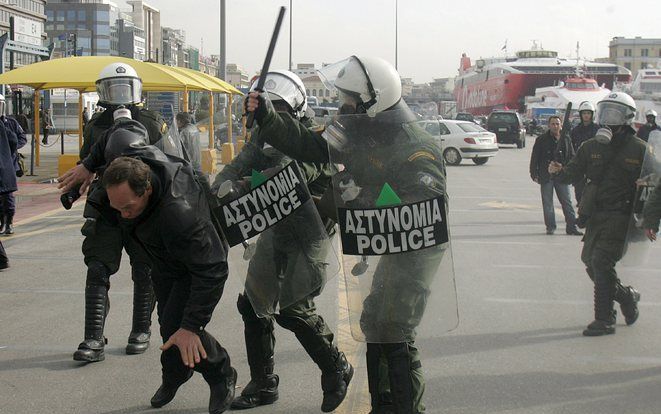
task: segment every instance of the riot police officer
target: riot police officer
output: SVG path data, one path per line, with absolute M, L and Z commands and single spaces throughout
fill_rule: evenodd
M 323 401 L 321 408 L 323 412 L 331 412 L 343 401 L 354 369 L 333 342 L 334 335 L 322 317 L 317 314 L 314 299 L 321 291 L 316 290 L 290 304 L 283 305 L 276 315 L 264 317 L 258 317 L 247 293 L 240 294 L 236 305 L 243 319 L 246 348 L 251 376 L 250 382 L 232 404 L 233 409 L 246 409 L 275 402 L 279 397 L 278 388 L 279 378 L 274 372 L 274 320 L 283 327 L 293 332 L 303 347 L 322 372 Z M 307 128 L 315 127 L 308 110 L 305 87 L 299 77 L 290 71 L 276 70 L 268 73 L 265 82 L 265 89 L 276 112 L 287 114 Z M 261 130 L 254 128 L 250 142 L 246 143 L 239 155 L 216 176 L 213 188 L 219 188 L 226 180 L 237 181 L 250 174 L 252 170 L 261 171 L 288 164 L 291 160 L 275 148 L 268 146 L 264 147 Z M 328 163 L 299 163 L 298 165 L 308 183 L 308 187 L 313 197 L 320 197 L 329 185 L 334 168 Z M 279 255 L 290 257 L 287 263 L 295 263 L 294 258 L 304 253 L 296 238 L 288 236 L 289 228 L 276 225 L 274 231 L 287 246 L 279 246 Z M 320 256 L 310 258 L 321 269 L 325 269 L 324 262 L 329 249 L 325 249 Z M 258 242 L 254 257 L 263 257 L 262 243 Z M 327 219 L 327 229 L 332 230 L 335 223 Z M 312 275 L 303 274 L 293 278 L 305 278 Z M 270 272 L 277 272 L 274 265 Z
M 95 182 L 91 186 L 84 212 L 86 220 L 81 231 L 85 237 L 82 247 L 85 262 L 88 268 L 85 289 L 85 328 L 84 339 L 73 356 L 74 360 L 88 362 L 105 360 L 104 347 L 106 340 L 103 334 L 105 321 L 109 308 L 108 291 L 110 287 L 110 276 L 117 272 L 120 264 L 122 248 L 125 248 L 130 257 L 134 287 L 132 327 L 126 348 L 126 354 L 141 354 L 148 348 L 151 334 L 151 317 L 154 301 L 150 278 L 151 268 L 148 257 L 136 244 L 128 239 L 127 234 L 130 230 L 130 223 L 124 222 L 112 216 L 102 214 L 89 201 L 94 200 L 100 185 Z M 95 173 L 101 175 L 105 161 L 104 154 L 108 132 L 113 124 L 115 110 L 124 106 L 134 119 L 141 123 L 148 131 L 149 143 L 155 143 L 161 139 L 168 129 L 159 114 L 145 109 L 140 105 L 142 98 L 142 83 L 135 70 L 125 63 L 113 63 L 102 70 L 96 83 L 100 106 L 107 110 L 95 114 L 84 129 L 84 142 L 80 152 L 81 163 L 60 177 L 60 187 L 65 192 L 74 190 L 75 185 L 83 183 L 79 191 L 83 192 L 91 181 Z
M 418 188 L 445 196 L 445 174 L 440 149 L 424 131 L 407 127 L 416 117 L 401 98 L 401 82 L 398 72 L 387 62 L 378 58 L 353 56 L 337 65 L 338 70 L 331 86 L 340 92 L 340 114 L 363 114 L 368 120 L 357 129 L 366 128 L 363 132 L 369 132 L 371 120 L 389 120 L 387 127 L 361 138 L 375 150 L 361 164 L 345 163 L 346 172 L 362 182 L 385 181 L 395 184 L 403 193 Z M 404 254 L 401 261 L 394 254 L 386 265 L 377 267 L 373 288 L 366 300 L 360 321 L 367 343 L 367 369 L 372 413 L 418 413 L 426 411 L 423 403 L 424 381 L 419 354 L 414 342 L 416 328 L 424 312 L 430 281 L 424 276 L 429 273 L 425 263 L 433 263 L 436 267 L 442 255 L 431 249 L 424 255 L 430 255 L 417 263 L 408 262 Z M 311 131 L 289 116 L 278 116 L 269 108 L 265 99 L 257 93 L 250 93 L 246 109 L 254 112 L 265 141 L 295 159 L 308 162 L 323 162 L 329 159 L 328 144 L 320 132 Z M 398 143 L 396 152 L 389 146 L 387 160 L 379 145 L 387 143 Z M 403 307 L 396 313 L 386 312 L 384 307 L 396 302 Z M 377 327 L 394 334 L 392 340 L 383 340 Z M 380 283 L 397 285 L 398 289 L 380 290 L 377 277 Z M 371 142 L 380 138 L 385 142 Z
M 578 109 L 581 120 L 579 124 L 572 129 L 570 134 L 575 153 L 583 142 L 595 136 L 599 127 L 594 121 L 595 108 L 593 102 L 585 101 L 580 104 Z M 584 179 L 574 183 L 574 189 L 577 205 L 580 204 L 581 196 L 585 185 L 585 181 Z
M 610 129 L 584 142 L 573 159 L 564 167 L 554 161 L 549 167 L 549 173 L 560 174 L 561 179 L 575 182 L 585 176 L 588 182 L 583 196 L 590 205 L 581 259 L 586 266 L 587 273 L 594 283 L 594 319 L 582 333 L 586 336 L 599 336 L 615 333 L 616 313 L 613 308 L 614 301 L 618 302 L 627 325 L 635 323 L 639 315 L 637 304 L 641 296 L 632 286 L 622 286 L 614 267 L 622 256 L 631 215 L 637 180 L 640 174 L 645 152 L 645 143 L 635 136 L 631 124 L 636 112 L 635 102 L 628 94 L 617 92 L 609 95 L 597 104 L 598 123 Z
M 647 142 L 650 132 L 656 130 L 661 130 L 661 127 L 657 125 L 656 121 L 657 113 L 655 110 L 651 109 L 646 111 L 645 116 L 646 114 L 646 123 L 640 127 L 636 135 L 643 140 Z

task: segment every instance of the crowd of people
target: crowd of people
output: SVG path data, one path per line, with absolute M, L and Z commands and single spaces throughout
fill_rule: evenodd
M 105 324 L 109 309 L 108 295 L 112 277 L 119 269 L 123 249 L 129 256 L 134 285 L 132 326 L 126 345 L 126 354 L 142 354 L 150 347 L 152 311 L 157 310 L 161 340 L 162 383 L 150 400 L 153 407 L 163 407 L 175 398 L 178 389 L 198 371 L 210 388 L 209 413 L 273 404 L 279 397 L 279 379 L 275 367 L 275 322 L 293 333 L 321 373 L 322 412 L 333 412 L 345 398 L 355 370 L 335 342 L 333 332 L 316 310 L 315 298 L 322 293 L 330 249 L 326 241 L 339 227 L 346 250 L 346 211 L 388 208 L 421 204 L 443 207 L 429 211 L 429 225 L 447 226 L 445 167 L 440 149 L 430 136 L 415 126 L 416 118 L 401 97 L 401 84 L 398 72 L 383 59 L 353 56 L 327 68 L 322 76 L 339 91 L 339 120 L 324 127 L 315 124 L 308 111 L 304 86 L 296 74 L 285 70 L 267 72 L 264 91 L 253 90 L 245 99 L 245 109 L 254 115 L 257 126 L 239 155 L 210 182 L 201 172 L 199 134 L 188 112 L 175 115 L 176 136 L 171 135 L 161 115 L 142 106 L 142 82 L 133 68 L 121 62 L 104 68 L 97 83 L 100 111 L 85 115 L 84 143 L 80 151 L 81 163 L 58 178 L 63 192 L 86 193 L 82 250 L 86 267 L 83 339 L 72 358 L 87 363 L 105 360 Z M 560 117 L 550 116 L 548 130 L 537 138 L 530 159 L 530 176 L 540 187 L 547 235 L 556 231 L 553 197 L 554 191 L 562 205 L 568 235 L 582 235 L 584 244 L 581 258 L 594 285 L 594 319 L 582 333 L 588 337 L 615 333 L 616 301 L 628 326 L 637 322 L 640 292 L 621 283 L 614 267 L 622 255 L 648 138 L 657 127 L 654 112 L 647 113 L 647 124 L 636 132 L 632 127 L 636 103 L 625 93 L 613 93 L 595 106 L 586 102 L 579 107 L 581 123 L 569 132 L 563 129 Z M 360 330 L 367 344 L 366 363 L 372 413 L 425 413 L 422 364 L 415 340 L 431 293 L 433 280 L 449 248 L 449 231 L 441 226 L 419 243 L 412 234 L 401 233 L 409 245 L 379 251 L 378 237 L 360 247 L 362 259 L 352 271 L 362 274 L 369 266 L 367 254 L 378 256 L 378 264 L 372 268 L 372 284 L 361 301 Z M 309 197 L 313 210 L 293 218 L 295 209 L 282 215 L 269 230 L 261 229 L 237 308 L 243 320 L 250 380 L 239 396 L 234 395 L 238 376 L 226 349 L 206 328 L 223 293 L 228 274 L 228 230 L 231 226 L 225 208 L 294 165 L 298 175 L 287 175 L 290 184 L 300 178 L 306 190 L 295 197 Z M 2 115 L 0 125 L 0 203 L 2 210 L 0 233 L 12 234 L 17 176 L 4 174 L 6 165 L 16 172 L 16 150 L 25 144 L 25 134 L 16 121 Z M 655 240 L 661 216 L 661 183 L 645 207 L 645 228 L 648 239 Z M 268 280 L 276 280 L 277 294 L 257 291 Z M 47 142 L 50 118 L 45 110 L 43 141 Z M 161 143 L 174 137 L 180 142 L 172 151 Z M 9 265 L 0 243 L 0 269 Z M 572 204 L 571 184 L 578 204 L 578 215 Z M 4 98 L 0 96 L 0 112 L 4 115 Z M 338 173 L 338 160 L 346 169 Z

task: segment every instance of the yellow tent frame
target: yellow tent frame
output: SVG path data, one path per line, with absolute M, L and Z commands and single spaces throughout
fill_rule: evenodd
M 188 91 L 204 91 L 209 92 L 213 106 L 213 92 L 229 94 L 230 102 L 233 95 L 243 95 L 240 91 L 224 81 L 198 71 L 183 68 L 173 67 L 121 57 L 111 56 L 86 56 L 65 58 L 44 61 L 21 67 L 0 75 L 0 84 L 13 84 L 29 86 L 35 89 L 34 110 L 34 134 L 36 143 L 40 134 L 39 109 L 39 92 L 43 90 L 58 89 L 73 89 L 79 91 L 79 106 L 82 107 L 82 93 L 96 91 L 95 84 L 99 74 L 103 68 L 113 63 L 125 63 L 134 68 L 142 80 L 144 91 L 179 91 L 184 92 L 184 108 L 188 111 Z M 210 118 L 209 145 L 213 149 L 213 117 Z M 82 147 L 82 114 L 79 114 L 79 147 Z M 39 148 L 38 144 L 35 149 L 35 164 L 39 166 Z M 231 111 L 227 118 L 231 119 Z

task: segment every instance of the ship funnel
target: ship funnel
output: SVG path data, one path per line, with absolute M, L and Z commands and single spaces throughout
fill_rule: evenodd
M 471 61 L 469 57 L 464 53 L 463 53 L 461 58 L 460 65 L 460 72 L 464 72 L 465 71 L 469 68 L 471 67 Z

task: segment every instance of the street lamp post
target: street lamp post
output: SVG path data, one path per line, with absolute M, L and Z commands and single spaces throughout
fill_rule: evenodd
M 398 0 L 395 0 L 395 69 L 398 70 Z
M 293 13 L 292 6 L 292 1 L 294 0 L 290 0 L 289 9 L 290 18 L 289 19 L 289 33 L 289 71 L 293 70 L 292 69 L 293 64 L 292 57 L 292 35 L 293 37 L 292 30 L 292 17 Z

